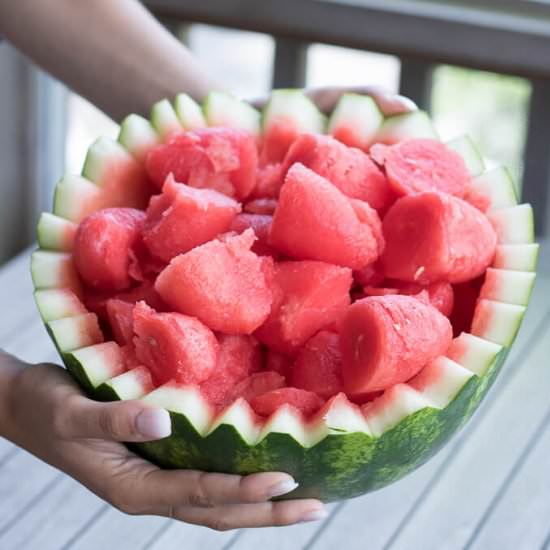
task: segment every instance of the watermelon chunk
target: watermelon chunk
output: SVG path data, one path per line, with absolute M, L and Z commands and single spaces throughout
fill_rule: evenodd
M 129 271 L 132 254 L 132 250 L 139 246 L 141 241 L 141 232 L 145 219 L 145 214 L 139 210 L 128 208 L 107 208 L 91 214 L 80 223 L 76 234 L 73 253 L 76 267 L 83 281 L 91 287 L 98 290 L 113 291 L 119 291 L 127 289 L 132 283 Z
M 340 348 L 340 339 L 338 334 L 326 331 L 320 331 L 308 341 L 300 351 L 293 367 L 290 381 L 292 386 L 313 392 L 325 399 L 332 397 L 343 390 L 342 375 L 342 354 Z
M 109 322 L 115 341 L 122 346 L 132 344 L 134 334 L 133 331 L 133 312 L 134 304 L 119 299 L 113 298 L 106 301 L 106 310 Z
M 154 286 L 164 301 L 176 311 L 195 316 L 214 330 L 231 334 L 250 334 L 262 324 L 270 313 L 272 298 L 272 292 L 265 280 L 271 270 L 271 258 L 261 258 L 250 251 L 255 239 L 254 232 L 248 228 L 242 235 L 227 238 L 226 242 L 211 241 L 173 259 L 167 268 L 161 272 Z
M 133 309 L 134 342 L 137 359 L 150 370 L 157 385 L 163 384 L 172 380 L 179 384 L 195 384 L 205 381 L 213 373 L 216 366 L 219 346 L 215 336 L 211 330 L 195 318 L 177 313 L 157 313 L 143 302 L 138 302 Z
M 396 295 L 369 297 L 358 301 L 350 306 L 343 320 L 340 334 L 343 359 L 343 378 L 345 391 L 352 395 L 382 390 L 406 381 L 418 373 L 423 366 L 440 355 L 444 354 L 452 341 L 452 328 L 449 320 L 434 308 L 410 296 Z
M 497 241 L 496 233 L 487 218 L 476 208 L 462 200 L 447 194 L 434 192 L 426 192 L 400 198 L 390 209 L 384 219 L 383 228 L 386 246 L 380 262 L 387 277 L 424 284 L 444 280 L 453 283 L 460 283 L 474 278 L 483 273 L 492 261 L 495 253 Z
M 261 369 L 262 365 L 262 354 L 260 346 L 256 339 L 247 335 L 225 335 L 221 334 L 218 338 L 219 346 L 218 360 L 214 372 L 200 387 L 202 393 L 212 405 L 218 408 L 228 404 L 229 398 L 236 384 Z
M 272 216 L 274 213 L 278 203 L 277 199 L 263 198 L 258 199 L 254 199 L 246 203 L 243 208 L 244 212 L 252 214 L 268 215 Z
M 350 302 L 349 293 L 352 281 L 351 270 L 322 262 L 310 261 L 288 261 L 275 264 L 273 295 L 273 304 L 271 313 L 265 322 L 256 332 L 258 339 L 270 348 L 282 354 L 293 355 L 313 334 L 338 322 Z
M 318 260 L 356 269 L 360 269 L 376 260 L 381 252 L 380 234 L 380 221 L 375 211 L 368 215 L 366 211 L 371 208 L 365 203 L 353 202 L 326 179 L 300 164 L 295 164 L 289 169 L 282 188 L 278 205 L 273 218 L 270 241 L 273 246 L 290 257 L 305 260 Z
M 147 154 L 146 165 L 147 173 L 157 187 L 162 188 L 167 176 L 172 173 L 175 179 L 193 187 L 202 188 L 208 187 L 239 200 L 246 198 L 254 188 L 257 163 L 257 149 L 254 137 L 244 130 L 233 128 L 222 128 L 216 127 L 175 134 L 165 143 L 155 147 Z
M 276 372 L 280 374 L 286 378 L 290 375 L 294 360 L 293 358 L 270 349 L 268 349 L 265 362 L 267 372 L 268 371 L 272 371 Z
M 196 189 L 175 181 L 171 173 L 165 181 L 161 195 L 153 197 L 147 210 L 147 217 L 143 231 L 143 240 L 152 255 L 167 262 L 177 255 L 188 251 L 215 238 L 218 234 L 227 232 L 235 217 L 240 211 L 240 206 L 238 202 L 216 191 L 209 189 Z
M 263 371 L 251 375 L 243 380 L 234 387 L 230 395 L 229 401 L 232 401 L 240 397 L 248 401 L 250 401 L 257 396 L 267 393 L 267 392 L 281 388 L 285 385 L 285 377 L 278 373 L 273 371 Z
M 276 199 L 279 195 L 283 180 L 283 166 L 282 162 L 267 164 L 263 166 L 259 166 L 256 175 L 256 184 L 250 196 L 252 198 Z
M 295 408 L 306 416 L 313 414 L 323 406 L 324 400 L 315 393 L 300 389 L 288 387 L 276 389 L 255 397 L 250 400 L 250 404 L 253 409 L 258 415 L 267 417 L 273 415 L 282 405 L 289 405 Z
M 269 215 L 243 213 L 235 217 L 230 227 L 230 230 L 240 234 L 249 228 L 253 230 L 257 238 L 252 246 L 251 250 L 255 253 L 261 256 L 271 256 L 275 258 L 279 255 L 277 252 L 269 243 L 269 237 L 273 218 Z
M 312 134 L 302 134 L 291 146 L 283 162 L 283 175 L 294 164 L 298 162 L 327 179 L 348 197 L 359 199 L 366 202 L 373 208 L 379 210 L 385 210 L 393 200 L 394 194 L 390 188 L 383 173 L 363 151 L 355 148 L 347 147 L 332 137 Z
M 445 192 L 462 198 L 465 194 L 470 185 L 470 175 L 467 167 L 462 157 L 444 144 L 436 140 L 430 139 L 410 139 L 383 149 L 383 157 L 376 149 L 372 152 L 378 160 L 382 157 L 389 184 L 397 195 L 402 196 L 432 190 Z

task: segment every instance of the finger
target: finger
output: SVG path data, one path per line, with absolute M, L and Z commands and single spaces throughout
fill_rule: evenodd
M 380 86 L 370 86 L 336 87 L 329 87 L 307 90 L 306 93 L 323 113 L 329 113 L 334 109 L 340 98 L 345 93 L 355 93 L 371 96 L 376 102 L 385 117 L 418 109 L 416 104 L 410 99 L 390 91 Z
M 171 423 L 169 413 L 165 410 L 150 407 L 136 401 L 126 401 L 107 403 L 98 403 L 76 393 L 61 402 L 57 409 L 54 420 L 56 431 L 63 437 L 73 439 L 86 439 L 93 438 L 125 442 L 133 442 L 157 440 L 169 436 L 171 432 Z
M 248 504 L 219 507 L 211 509 L 187 508 L 174 509 L 171 517 L 186 522 L 206 526 L 216 530 L 223 531 L 239 528 L 246 528 L 291 525 L 300 522 L 312 521 L 324 519 L 328 514 L 321 502 L 313 499 L 294 500 L 256 504 Z
M 260 473 L 243 476 L 215 473 L 208 473 L 192 470 L 163 470 L 154 468 L 147 472 L 137 481 L 134 475 L 131 486 L 127 488 L 131 493 L 130 497 L 133 502 L 146 502 L 151 507 L 145 511 L 164 516 L 170 508 L 192 507 L 211 508 L 219 505 L 264 502 L 271 498 L 289 493 L 297 487 L 297 484 L 289 474 L 278 472 Z

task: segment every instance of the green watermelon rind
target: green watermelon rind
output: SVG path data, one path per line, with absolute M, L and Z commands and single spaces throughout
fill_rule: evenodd
M 328 501 L 354 497 L 383 487 L 400 479 L 427 461 L 468 421 L 488 391 L 501 368 L 519 328 L 535 277 L 522 277 L 525 287 L 518 295 L 522 303 L 509 306 L 510 326 L 499 327 L 497 323 L 478 334 L 479 341 L 488 344 L 488 349 L 473 360 L 465 382 L 446 406 L 437 407 L 418 393 L 422 406 L 411 413 L 405 413 L 393 424 L 385 424 L 377 437 L 369 430 L 357 431 L 328 427 L 322 438 L 305 442 L 291 432 L 280 431 L 281 423 L 263 434 L 259 441 L 229 422 L 216 423 L 211 432 L 197 429 L 185 414 L 170 409 L 173 426 L 172 436 L 158 441 L 130 445 L 138 453 L 164 468 L 187 468 L 243 474 L 269 470 L 287 471 L 299 481 L 299 488 L 282 498 L 313 497 Z M 69 340 L 76 349 L 65 349 L 60 345 L 52 328 L 57 320 L 49 317 L 63 314 L 63 305 L 52 304 L 53 294 L 43 312 L 45 325 L 69 372 L 90 397 L 104 402 L 121 399 L 114 386 L 119 367 L 113 365 L 94 373 L 83 358 L 82 347 L 91 357 L 103 339 L 89 334 Z M 522 223 L 521 239 L 515 239 L 505 227 L 500 245 L 500 270 L 535 271 L 538 251 L 532 231 L 532 212 L 521 205 L 490 213 L 499 224 Z M 40 292 L 65 286 L 59 265 L 66 260 L 69 245 L 58 236 L 62 222 L 49 218 L 39 226 L 39 243 L 45 248 L 56 251 L 53 256 L 36 256 L 33 260 L 33 277 L 40 307 Z M 94 182 L 102 173 L 101 155 L 93 154 L 81 176 L 69 176 L 63 179 L 55 194 L 54 215 L 75 224 L 83 217 L 77 199 L 95 193 Z M 169 102 L 163 101 L 153 107 L 150 127 L 145 119 L 124 124 L 118 141 L 138 160 L 131 144 L 156 141 L 150 131 L 155 131 L 160 141 L 181 123 Z M 387 137 L 438 137 L 425 113 L 417 112 L 386 118 L 378 132 Z M 511 305 L 486 299 L 489 312 Z M 68 306 L 67 312 L 76 313 L 77 317 L 65 317 L 67 321 L 82 319 L 78 307 Z M 286 90 L 278 93 L 294 98 L 301 92 Z M 325 128 L 326 120 L 320 113 L 315 123 Z M 262 125 L 266 124 L 269 101 L 262 115 Z M 483 340 L 488 333 L 497 345 Z M 78 287 L 70 290 L 77 301 Z

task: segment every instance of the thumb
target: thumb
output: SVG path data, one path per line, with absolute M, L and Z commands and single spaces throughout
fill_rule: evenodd
M 171 435 L 171 422 L 169 413 L 163 409 L 153 408 L 137 401 L 127 401 L 103 403 L 93 401 L 79 395 L 66 400 L 59 415 L 57 424 L 58 430 L 65 438 L 82 439 L 91 438 L 125 442 L 135 442 L 157 440 Z

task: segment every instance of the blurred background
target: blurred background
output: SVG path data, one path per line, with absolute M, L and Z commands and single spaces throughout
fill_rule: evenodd
M 524 181 L 526 199 L 536 204 L 539 235 L 546 231 L 547 191 L 550 168 L 550 79 L 540 78 L 536 60 L 528 66 L 521 60 L 536 57 L 540 46 L 536 40 L 542 15 L 550 29 L 550 3 L 519 0 L 472 2 L 389 1 L 359 0 L 354 2 L 284 1 L 274 17 L 269 17 L 269 2 L 255 3 L 266 7 L 252 12 L 246 6 L 254 3 L 209 1 L 200 3 L 178 0 L 145 2 L 229 89 L 245 99 L 266 95 L 271 87 L 378 84 L 410 96 L 422 107 L 430 111 L 444 140 L 468 132 L 491 162 L 510 166 L 520 189 Z M 54 185 L 64 172 L 80 172 L 88 145 L 99 135 L 117 137 L 117 125 L 83 99 L 32 66 L 6 43 L 0 45 L 0 149 L 0 263 L 34 241 L 35 219 L 43 209 L 50 209 Z M 291 9 L 304 4 L 337 6 L 343 12 L 314 12 L 308 22 Z M 340 17 L 342 23 L 361 16 L 366 13 L 365 25 L 334 31 L 326 17 Z M 391 10 L 397 10 L 390 29 L 381 38 L 380 27 Z M 445 42 L 446 32 L 453 32 L 451 45 Z M 476 39 L 483 50 L 473 52 Z M 252 32 L 248 29 L 270 30 L 274 32 Z M 365 49 L 340 45 L 363 45 Z

